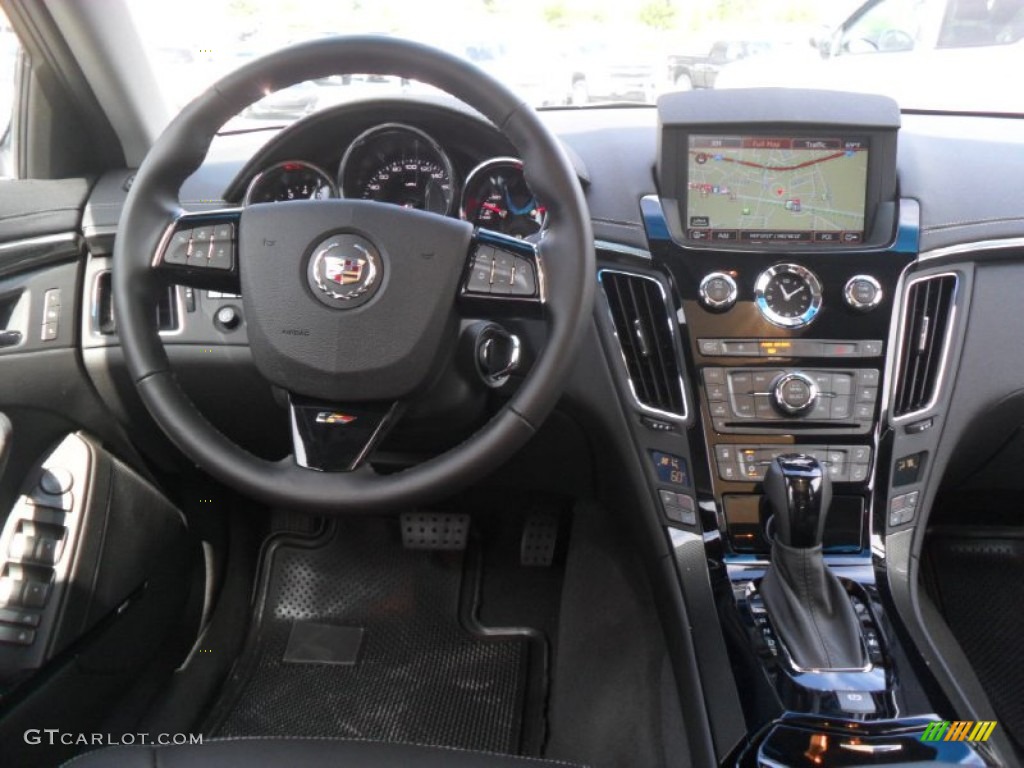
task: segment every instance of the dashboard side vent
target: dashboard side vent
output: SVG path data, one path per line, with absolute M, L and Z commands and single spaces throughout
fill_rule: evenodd
M 663 416 L 685 419 L 687 415 L 680 360 L 677 353 L 674 312 L 669 307 L 662 284 L 651 276 L 605 269 L 599 272 L 598 278 L 606 296 L 616 338 L 619 345 L 633 397 L 641 408 Z
M 92 319 L 94 332 L 101 335 L 112 335 L 117 331 L 114 311 L 110 271 L 104 271 L 97 274 L 92 301 Z M 179 329 L 179 309 L 177 299 L 177 288 L 171 285 L 167 290 L 160 293 L 159 300 L 156 308 L 159 331 L 170 333 Z
M 895 382 L 894 417 L 901 417 L 925 410 L 934 404 L 952 332 L 958 279 L 955 274 L 942 274 L 913 281 L 908 288 L 902 325 L 903 331 L 899 353 L 899 365 Z

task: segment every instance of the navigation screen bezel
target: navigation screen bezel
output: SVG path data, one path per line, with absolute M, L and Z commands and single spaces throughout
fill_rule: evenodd
M 841 131 L 832 127 L 814 131 L 782 129 L 776 131 L 696 130 L 686 133 L 682 172 L 685 184 L 680 213 L 685 242 L 698 244 L 744 246 L 753 248 L 770 247 L 803 248 L 809 246 L 828 248 L 862 246 L 868 235 L 869 188 L 871 175 L 872 147 L 871 137 L 861 132 Z M 699 192 L 690 188 L 691 156 L 694 140 L 702 140 L 706 145 L 717 139 L 734 144 L 737 139 L 745 145 L 756 142 L 767 144 L 780 142 L 823 141 L 834 144 L 837 151 L 843 151 L 851 142 L 866 153 L 867 160 L 863 182 L 864 190 L 862 208 L 863 230 L 819 230 L 754 228 L 744 229 L 722 226 L 698 226 L 691 221 L 690 200 Z M 712 145 L 706 147 L 710 152 L 714 149 Z
M 901 119 L 898 104 L 884 96 L 815 90 L 761 88 L 763 89 L 705 90 L 667 94 L 658 101 L 658 138 L 656 176 L 660 202 L 670 238 L 684 249 L 747 252 L 853 253 L 859 251 L 885 249 L 896 239 L 897 209 L 897 140 Z M 869 142 L 869 155 L 863 243 L 717 242 L 695 241 L 686 237 L 687 158 L 690 135 L 819 137 L 824 135 L 862 137 Z

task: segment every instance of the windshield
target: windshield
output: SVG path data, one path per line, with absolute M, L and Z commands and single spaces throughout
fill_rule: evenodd
M 131 7 L 168 106 L 175 112 L 214 80 L 255 57 L 291 43 L 333 35 L 363 33 L 390 35 L 426 42 L 477 64 L 538 108 L 653 105 L 660 94 L 676 90 L 777 86 L 811 87 L 884 93 L 895 97 L 905 109 L 1024 113 L 1024 89 L 1006 86 L 1010 75 L 1024 70 L 1024 0 L 869 0 L 863 3 L 802 0 L 651 0 L 637 3 L 603 0 L 346 0 L 178 0 L 172 4 L 138 0 Z M 245 110 L 228 125 L 241 128 L 286 123 L 321 108 L 359 98 L 429 93 L 432 89 L 411 80 L 365 76 L 354 73 L 299 84 L 275 93 Z

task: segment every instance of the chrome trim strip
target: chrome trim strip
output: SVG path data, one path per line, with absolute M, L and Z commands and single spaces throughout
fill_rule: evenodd
M 56 245 L 64 243 L 73 244 L 77 244 L 79 236 L 77 233 L 69 232 L 28 238 L 0 243 L 0 254 L 8 251 L 12 251 L 35 246 Z
M 907 315 L 910 309 L 908 303 L 909 291 L 917 284 L 946 277 L 953 277 L 954 283 L 948 322 L 939 363 L 938 373 L 933 391 L 926 405 L 914 411 L 899 416 L 895 415 L 896 402 L 890 402 L 891 424 L 897 425 L 916 418 L 933 409 L 940 398 L 947 374 L 948 360 L 957 319 L 957 306 L 960 296 L 960 275 L 952 270 L 913 278 L 906 283 L 903 289 L 900 310 L 900 323 L 896 341 L 896 357 L 893 372 L 893 386 L 890 395 L 893 399 L 899 386 L 895 378 L 901 375 L 901 371 L 904 337 L 907 331 L 906 326 Z
M 685 383 L 683 376 L 685 370 L 683 360 L 678 353 L 682 346 L 679 332 L 674 320 L 676 314 L 672 310 L 672 304 L 662 282 L 651 276 L 619 269 L 600 269 L 597 274 L 597 278 L 605 294 L 606 308 L 612 334 L 618 347 L 625 377 L 634 405 L 643 412 L 676 422 L 687 422 L 689 418 L 689 408 Z M 611 310 L 606 289 L 603 284 L 602 277 L 605 273 L 614 274 L 650 281 L 656 285 L 661 295 L 666 309 L 669 332 L 675 346 L 673 352 L 676 356 L 680 392 L 683 412 L 679 414 L 659 409 L 642 402 L 639 398 L 635 384 L 630 374 L 623 346 L 618 333 Z
M 918 257 L 917 262 L 922 264 L 939 259 L 964 255 L 985 251 L 1003 250 L 1017 248 L 1024 248 L 1024 237 L 979 241 L 954 245 L 922 252 Z
M 847 742 L 841 742 L 839 746 L 842 749 L 861 754 L 875 755 L 898 752 L 902 750 L 902 744 L 871 744 Z
M 601 250 L 610 252 L 621 255 L 639 258 L 649 261 L 653 258 L 651 253 L 645 249 L 621 244 L 610 241 L 595 239 L 594 244 L 595 250 Z

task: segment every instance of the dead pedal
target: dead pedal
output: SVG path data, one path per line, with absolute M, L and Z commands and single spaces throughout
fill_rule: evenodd
M 554 560 L 559 530 L 559 520 L 557 514 L 547 513 L 536 513 L 529 516 L 525 522 L 521 543 L 521 562 L 522 566 L 547 567 L 551 566 Z
M 403 545 L 406 549 L 460 551 L 466 548 L 470 523 L 470 518 L 468 514 L 420 513 L 402 513 L 400 519 Z

